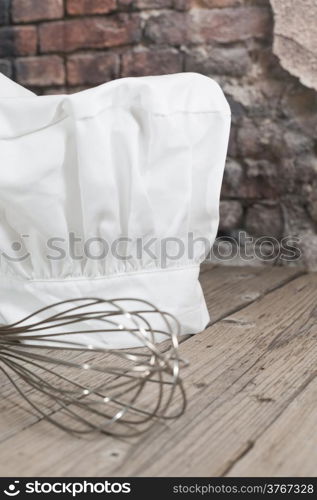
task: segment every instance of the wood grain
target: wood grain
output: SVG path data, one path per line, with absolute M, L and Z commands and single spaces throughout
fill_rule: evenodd
M 281 269 L 215 269 L 203 273 L 202 280 L 210 307 L 217 309 L 220 319 L 203 333 L 190 338 L 181 344 L 181 353 L 191 364 L 184 373 L 189 401 L 187 412 L 181 419 L 164 424 L 159 423 L 147 434 L 138 439 L 122 440 L 105 437 L 95 437 L 89 440 L 77 439 L 61 433 L 46 422 L 27 418 L 24 427 L 17 425 L 22 415 L 14 405 L 7 409 L 6 418 L 10 418 L 10 423 L 0 419 L 1 429 L 15 428 L 0 444 L 0 474 L 5 476 L 14 470 L 17 475 L 105 476 L 164 475 L 188 476 L 239 475 L 257 475 L 262 463 L 271 451 L 270 442 L 274 443 L 276 433 L 283 429 L 283 420 L 290 430 L 303 416 L 301 401 L 306 401 L 305 392 L 315 384 L 317 354 L 316 341 L 316 317 L 317 275 L 307 275 L 297 278 L 298 271 Z M 288 455 L 273 449 L 271 460 L 284 475 L 296 467 Z M 310 410 L 301 437 L 305 437 L 311 431 L 316 415 Z M 308 466 L 302 465 L 300 472 L 307 475 L 317 475 L 316 459 Z M 308 443 L 300 456 L 304 465 L 310 459 L 311 448 Z M 255 460 L 254 470 L 249 465 Z M 286 443 L 286 434 L 281 440 Z
M 200 280 L 203 288 L 211 319 L 211 323 L 215 323 L 220 319 L 253 302 L 272 290 L 303 274 L 303 270 L 296 268 L 283 268 L 279 267 L 269 268 L 261 268 L 221 267 L 212 268 L 212 269 L 201 274 Z
M 257 299 L 265 293 L 281 285 L 297 276 L 301 271 L 295 268 L 284 269 L 278 268 L 273 272 L 266 268 L 250 269 L 214 267 L 206 270 L 201 279 L 210 313 L 214 321 L 247 304 Z M 30 425 L 32 425 L 40 419 L 31 408 L 21 400 L 15 389 L 7 378 L 0 373 L 2 404 L 0 414 L 0 443 Z M 67 360 L 71 356 L 68 352 L 59 355 Z M 33 393 L 29 388 L 24 389 L 28 395 Z M 108 363 L 111 359 L 109 356 Z
M 242 477 L 246 476 L 283 477 L 316 477 L 317 467 L 317 442 L 316 438 L 317 420 L 317 378 L 315 377 L 291 403 L 285 411 L 257 441 L 252 450 L 233 467 L 228 475 Z

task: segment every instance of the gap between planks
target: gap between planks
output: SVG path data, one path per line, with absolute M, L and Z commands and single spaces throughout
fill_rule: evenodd
M 276 272 L 277 268 L 275 268 L 273 274 L 266 269 L 261 269 L 261 272 L 250 270 L 243 270 L 240 268 L 236 271 L 232 269 L 226 270 L 223 268 L 218 273 L 214 270 L 203 274 L 205 275 L 210 274 L 210 278 L 212 278 L 212 283 L 208 284 L 208 279 L 205 285 L 207 284 L 207 300 L 209 299 L 212 309 L 216 302 L 217 296 L 218 294 L 223 292 L 222 303 L 223 304 L 227 302 L 229 312 L 234 307 L 236 311 L 245 307 L 245 305 L 253 301 L 266 294 L 270 290 L 278 288 L 296 277 L 299 271 L 291 270 L 280 272 Z M 30 428 L 20 433 L 8 440 L 9 449 L 12 449 L 11 444 L 17 453 L 19 448 L 19 437 L 21 437 L 21 446 L 23 442 L 27 432 L 32 435 L 32 429 Z M 186 341 L 181 347 L 182 351 L 187 351 L 186 346 L 191 350 L 194 346 L 194 355 L 195 353 L 195 344 L 200 343 L 199 337 L 203 337 L 199 335 Z M 121 453 L 114 452 L 113 458 L 110 461 L 108 455 L 104 456 L 111 464 L 107 464 L 114 467 L 113 472 L 120 463 L 124 466 L 120 460 L 114 460 L 115 457 L 120 457 Z M 56 435 L 57 431 L 51 427 L 47 429 L 48 442 L 50 441 L 49 436 L 55 435 L 58 443 L 62 437 Z M 43 475 L 49 474 L 51 469 L 47 462 L 47 469 L 45 469 L 45 459 L 43 463 L 44 456 L 42 456 L 41 462 L 41 471 L 43 468 Z M 107 444 L 110 444 L 110 449 L 116 449 L 118 444 L 116 440 L 112 440 L 108 438 L 104 438 Z M 40 474 L 36 469 L 38 465 L 34 463 L 34 468 L 28 468 L 28 462 L 26 465 L 26 473 Z M 95 448 L 99 449 L 96 442 L 90 442 L 88 447 L 90 452 L 87 454 L 91 456 L 91 454 Z M 131 448 L 127 455 L 128 457 L 131 451 L 133 454 L 133 448 L 138 444 L 122 443 L 123 448 Z M 73 451 L 85 444 L 76 441 L 69 445 Z M 64 470 L 60 469 L 59 472 L 62 475 L 67 474 L 67 470 L 69 473 L 69 468 L 64 462 Z M 192 376 L 195 366 L 199 361 L 194 357 L 192 361 Z M 47 427 L 47 422 L 42 422 L 42 423 L 34 425 L 34 423 L 29 425 L 39 426 L 38 425 L 42 424 L 42 430 Z M 39 435 L 36 431 L 32 438 L 40 438 L 41 434 L 41 429 L 39 429 Z M 14 459 L 14 450 L 9 453 L 9 462 Z M 95 474 L 100 474 L 99 466 L 95 466 Z M 124 471 L 124 467 L 119 467 L 118 470 L 119 475 Z M 24 466 L 19 460 L 21 468 L 20 473 L 23 473 Z M 240 296 L 242 295 L 238 301 L 236 296 L 238 291 L 240 292 Z M 74 469 L 70 465 L 70 473 L 74 474 Z M 1 456 L 7 456 L 8 459 L 8 449 L 6 455 L 1 452 Z M 94 475 L 94 471 L 90 467 L 90 474 Z M 37 446 L 34 444 L 34 453 L 36 453 Z M 210 330 L 209 328 L 203 335 L 207 335 Z M 196 383 L 195 389 L 198 389 L 199 383 Z M 197 395 L 197 390 L 193 392 L 193 396 Z M 137 472 L 141 473 L 140 466 Z M 220 317 L 224 313 L 222 310 Z M 174 428 L 174 423 L 170 425 Z M 145 438 L 144 445 L 147 442 Z M 73 437 L 69 439 L 73 441 Z M 153 470 L 150 466 L 149 470 Z M 79 474 L 83 474 L 82 470 Z M 214 325 L 214 328 L 218 325 Z
M 281 286 L 300 275 L 302 271 L 296 268 L 234 268 L 215 267 L 206 271 L 201 276 L 201 280 L 210 314 L 213 323 L 237 311 L 261 297 L 266 293 Z M 0 417 L 0 442 L 4 441 L 13 435 L 39 422 L 42 418 L 36 415 L 33 410 L 27 407 L 21 406 L 21 397 L 18 396 L 15 389 L 11 386 L 9 381 L 5 379 L 1 386 L 3 398 L 2 407 Z M 187 336 L 181 341 L 186 341 L 193 336 Z M 4 424 L 7 422 L 11 422 L 9 427 Z M 110 355 L 105 355 L 106 358 L 110 359 Z

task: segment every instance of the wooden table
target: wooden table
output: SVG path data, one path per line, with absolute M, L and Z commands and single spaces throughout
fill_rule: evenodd
M 213 321 L 211 326 L 201 333 L 182 342 L 181 355 L 191 363 L 184 373 L 189 404 L 185 415 L 177 420 L 157 425 L 151 432 L 135 439 L 116 439 L 105 436 L 96 436 L 88 440 L 74 438 L 56 429 L 30 412 L 23 411 L 12 394 L 4 394 L 0 402 L 0 476 L 9 476 L 239 476 L 317 476 L 317 277 L 294 268 L 218 268 L 202 270 L 201 279 Z

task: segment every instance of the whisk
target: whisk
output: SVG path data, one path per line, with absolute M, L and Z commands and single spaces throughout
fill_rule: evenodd
M 161 311 L 148 301 L 131 298 L 105 300 L 98 298 L 82 298 L 62 301 L 41 309 L 13 324 L 0 326 L 0 371 L 14 387 L 23 400 L 40 418 L 44 418 L 59 428 L 79 437 L 94 432 L 124 437 L 134 436 L 146 431 L 156 422 L 181 416 L 186 409 L 186 398 L 180 371 L 187 363 L 180 358 L 178 348 L 179 324 L 176 318 L 169 313 Z M 105 338 L 108 331 L 119 335 L 123 333 L 131 335 L 138 347 L 127 349 L 109 349 L 99 340 Z M 151 325 L 152 316 L 159 317 L 160 329 Z M 162 342 L 156 343 L 158 336 Z

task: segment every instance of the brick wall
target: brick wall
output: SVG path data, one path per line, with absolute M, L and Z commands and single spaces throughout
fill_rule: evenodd
M 301 236 L 306 260 L 313 266 L 317 266 L 317 157 L 317 93 L 305 87 L 284 70 L 272 51 L 273 18 L 269 0 L 0 0 L 0 70 L 17 81 L 41 94 L 77 91 L 118 77 L 190 71 L 196 71 L 215 78 L 222 86 L 230 102 L 233 113 L 233 123 L 221 205 L 221 231 L 228 232 L 243 228 L 255 236 L 270 235 L 280 238 L 287 233 Z

